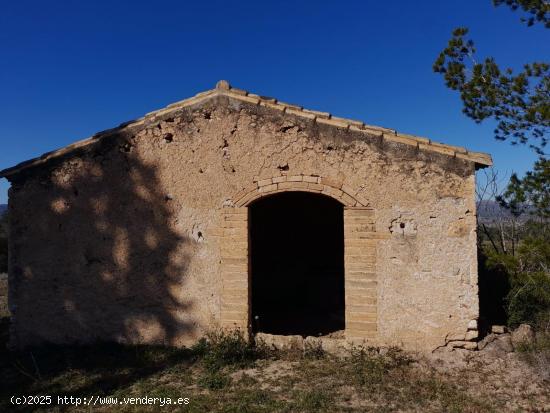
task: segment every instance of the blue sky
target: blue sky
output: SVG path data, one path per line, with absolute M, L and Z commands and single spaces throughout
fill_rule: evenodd
M 214 86 L 218 79 L 228 79 L 234 86 L 286 101 L 379 125 L 492 154 L 497 168 L 503 173 L 513 171 L 523 174 L 537 158 L 527 147 L 515 147 L 493 140 L 491 123 L 477 125 L 463 115 L 458 95 L 444 87 L 441 77 L 431 71 L 432 63 L 456 26 L 469 26 L 480 56 L 493 55 L 500 64 L 519 68 L 523 62 L 549 59 L 550 31 L 537 27 L 528 28 L 519 22 L 520 15 L 504 7 L 494 8 L 490 0 L 408 1 L 239 1 L 184 2 L 180 1 L 20 1 L 3 3 L 0 19 L 0 169 L 68 144 Z M 0 179 L 0 203 L 6 203 L 8 182 Z

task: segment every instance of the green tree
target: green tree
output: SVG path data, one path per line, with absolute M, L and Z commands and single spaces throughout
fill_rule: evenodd
M 536 62 L 524 64 L 522 72 L 515 74 L 512 68 L 501 69 L 492 56 L 478 62 L 475 57 L 476 49 L 473 40 L 467 38 L 468 28 L 461 27 L 454 30 L 446 48 L 440 53 L 433 65 L 433 70 L 443 75 L 447 87 L 460 93 L 463 104 L 463 113 L 478 123 L 488 119 L 496 120 L 495 138 L 499 140 L 508 140 L 513 144 L 528 144 L 540 155 L 545 155 L 544 149 L 547 144 L 550 127 L 550 64 L 543 62 Z M 530 17 L 522 19 L 530 25 L 540 22 L 550 28 L 550 3 L 543 0 L 493 0 L 494 5 L 506 4 L 514 10 L 520 8 L 529 13 Z
M 550 131 L 550 64 L 545 62 L 526 63 L 521 71 L 515 74 L 512 68 L 501 69 L 492 56 L 476 61 L 476 49 L 473 41 L 467 37 L 469 29 L 461 27 L 454 30 L 446 48 L 440 53 L 433 65 L 433 70 L 443 76 L 447 87 L 460 93 L 464 113 L 478 123 L 488 119 L 496 120 L 495 139 L 507 140 L 514 144 L 527 144 L 541 156 L 532 169 L 522 179 L 513 174 L 504 192 L 496 198 L 499 203 L 510 211 L 515 218 L 489 228 L 482 224 L 481 229 L 490 242 L 480 242 L 481 264 L 480 273 L 492 273 L 505 278 L 510 289 L 505 298 L 508 322 L 512 326 L 526 322 L 549 328 L 550 320 L 550 162 L 546 157 L 545 149 Z M 495 6 L 505 5 L 524 14 L 520 19 L 529 26 L 539 24 L 550 29 L 550 2 L 543 0 L 492 0 Z M 515 225 L 521 221 L 521 229 Z M 523 221 L 518 217 L 528 217 Z
M 496 6 L 505 5 L 509 6 L 513 11 L 520 9 L 528 13 L 528 17 L 521 17 L 521 21 L 525 22 L 529 27 L 536 23 L 540 23 L 544 24 L 546 28 L 550 28 L 550 2 L 547 0 L 493 0 L 493 4 Z
M 548 224 L 550 217 L 550 160 L 541 158 L 534 165 L 533 171 L 527 172 L 525 176 L 521 179 L 515 174 L 512 175 L 506 190 L 502 195 L 497 197 L 497 201 L 504 207 L 510 210 L 516 216 L 527 214 L 540 219 L 542 224 Z

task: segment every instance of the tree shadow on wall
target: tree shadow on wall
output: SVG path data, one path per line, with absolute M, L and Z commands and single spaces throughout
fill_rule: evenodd
M 92 152 L 69 160 L 44 180 L 39 190 L 22 200 L 32 209 L 32 225 L 23 229 L 22 237 L 15 234 L 14 254 L 21 258 L 22 268 L 14 268 L 15 278 L 25 280 L 17 286 L 17 319 L 24 320 L 26 324 L 17 325 L 18 330 L 32 338 L 36 330 L 49 341 L 60 342 L 107 340 L 135 343 L 177 344 L 178 338 L 190 334 L 193 327 L 186 315 L 192 303 L 182 299 L 192 241 L 174 231 L 177 211 L 174 202 L 163 190 L 156 166 L 145 164 L 138 156 L 131 140 L 110 137 Z M 30 330 L 28 323 L 35 319 L 41 321 Z M 28 223 L 14 221 L 15 229 Z M 47 332 L 43 325 L 45 321 L 48 325 Z M 24 206 L 17 203 L 16 209 Z
M 186 291 L 189 258 L 198 247 L 195 242 L 175 231 L 177 208 L 173 199 L 164 191 L 157 167 L 143 162 L 137 154 L 131 138 L 113 136 L 94 143 L 94 150 L 78 151 L 51 168 L 33 172 L 33 187 L 17 194 L 13 200 L 11 251 L 21 265 L 11 268 L 16 309 L 14 322 L 18 337 L 24 343 L 62 343 L 85 344 L 101 342 L 138 343 L 177 345 L 196 335 L 195 321 L 189 316 L 193 303 Z M 13 182 L 15 192 L 23 183 Z

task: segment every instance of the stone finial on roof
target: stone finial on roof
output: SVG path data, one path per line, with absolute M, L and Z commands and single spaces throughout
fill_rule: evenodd
M 224 80 L 219 80 L 216 84 L 216 89 L 223 90 L 230 90 L 231 87 L 228 81 Z

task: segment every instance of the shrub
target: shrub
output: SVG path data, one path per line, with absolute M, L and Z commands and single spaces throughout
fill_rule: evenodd
M 521 273 L 515 276 L 512 288 L 507 297 L 508 309 L 508 323 L 511 327 L 515 327 L 522 323 L 527 323 L 533 325 L 539 324 L 539 320 L 543 318 L 548 314 L 550 307 L 550 277 L 549 273 L 541 272 L 535 273 Z
M 199 378 L 198 383 L 201 387 L 211 390 L 217 390 L 225 388 L 231 384 L 231 378 L 226 374 L 220 371 L 207 371 Z
M 334 405 L 334 395 L 331 389 L 326 388 L 324 389 L 310 389 L 296 393 L 296 407 L 298 411 L 309 412 L 330 411 L 330 407 Z
M 498 253 L 491 250 L 487 251 L 488 258 L 486 264 L 488 268 L 500 271 L 508 277 L 510 289 L 505 299 L 508 322 L 508 326 L 515 327 L 522 323 L 536 325 L 541 317 L 550 312 L 550 243 L 547 238 L 542 237 L 529 237 L 523 240 L 514 255 L 506 253 Z
M 193 354 L 200 358 L 205 368 L 209 371 L 213 372 L 218 371 L 227 366 L 239 368 L 244 368 L 252 365 L 255 360 L 266 357 L 267 353 L 263 346 L 256 346 L 251 340 L 247 340 L 244 335 L 240 330 L 234 330 L 229 332 L 225 332 L 221 331 L 212 331 L 207 334 L 205 338 L 200 340 L 192 349 Z
M 362 386 L 370 388 L 382 385 L 387 375 L 394 369 L 409 365 L 413 360 L 397 347 L 391 347 L 383 354 L 380 349 L 372 347 L 355 347 L 350 350 L 349 363 L 352 369 L 352 375 L 356 385 Z
M 317 342 L 311 343 L 306 341 L 305 345 L 304 346 L 303 357 L 306 359 L 318 360 L 324 358 L 326 355 L 321 342 Z
M 534 367 L 534 368 L 542 378 L 547 380 L 550 379 L 550 311 L 543 314 L 539 314 L 538 323 L 536 326 L 537 332 L 533 341 L 524 343 L 518 345 L 517 350 L 528 363 Z

